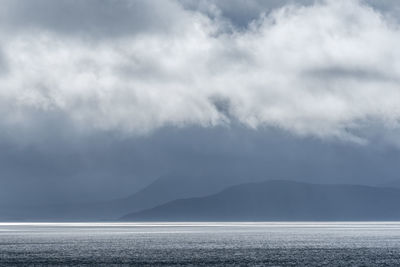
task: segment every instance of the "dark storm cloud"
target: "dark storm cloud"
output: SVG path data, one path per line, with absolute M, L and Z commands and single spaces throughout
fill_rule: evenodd
M 310 78 L 326 80 L 328 81 L 338 79 L 345 79 L 368 80 L 372 80 L 390 82 L 400 82 L 396 77 L 392 77 L 386 76 L 385 72 L 382 72 L 378 70 L 373 71 L 369 69 L 356 68 L 346 67 L 339 67 L 331 66 L 327 68 L 321 68 L 309 70 L 302 73 L 309 76 Z
M 253 21 L 259 19 L 260 15 L 269 13 L 274 10 L 289 4 L 294 5 L 303 6 L 313 4 L 315 0 L 243 0 L 202 0 L 198 1 L 194 0 L 179 0 L 186 8 L 203 12 L 211 16 L 219 15 L 228 20 L 235 26 L 239 28 L 245 28 Z
M 4 54 L 1 48 L 1 45 L 0 47 L 0 76 L 5 75 L 8 69 L 7 62 Z
M 237 27 L 242 28 L 246 28 L 250 23 L 259 18 L 261 14 L 268 14 L 273 11 L 288 5 L 301 6 L 309 6 L 318 3 L 324 2 L 324 0 L 196 0 L 179 0 L 186 8 L 203 12 L 211 16 L 219 15 L 233 23 Z M 394 19 L 398 20 L 400 12 L 400 3 L 396 0 L 361 0 L 359 1 L 381 12 L 391 15 Z
M 1 19 L 2 27 L 9 28 L 10 31 L 31 31 L 37 29 L 43 29 L 57 33 L 74 35 L 78 34 L 89 37 L 95 37 L 110 38 L 137 34 L 140 33 L 165 33 L 178 24 L 180 19 L 185 16 L 177 4 L 173 1 L 159 1 L 151 0 L 145 1 L 135 0 L 131 1 L 127 0 L 116 0 L 112 1 L 102 0 L 98 1 L 94 0 L 81 1 L 77 0 L 62 0 L 58 1 L 46 0 L 24 1 L 26 0 L 4 0 L 2 3 Z
M 202 0 L 198 1 L 186 0 L 175 1 L 171 0 L 162 1 L 150 0 L 146 1 L 134 0 L 117 0 L 111 1 L 103 0 L 73 1 L 63 0 L 58 1 L 44 0 L 27 1 L 21 0 L 3 0 L 1 16 L 2 26 L 22 30 L 31 30 L 35 28 L 41 28 L 65 34 L 81 34 L 89 36 L 103 36 L 107 38 L 118 36 L 130 35 L 138 33 L 164 33 L 178 24 L 184 22 L 181 18 L 188 15 L 183 12 L 179 5 L 195 12 L 200 12 L 212 16 L 218 14 L 240 28 L 246 27 L 251 22 L 258 19 L 261 14 L 267 14 L 272 11 L 287 5 L 308 6 L 318 2 L 324 2 L 320 0 L 218 0 Z M 395 0 L 384 0 L 380 1 L 370 0 L 364 0 L 363 2 L 378 10 L 392 15 L 396 19 L 400 11 L 400 3 Z
M 291 135 L 275 129 L 267 129 L 255 131 L 238 126 L 209 128 L 191 127 L 183 129 L 165 128 L 146 137 L 125 139 L 107 135 L 90 136 L 74 143 L 67 140 L 50 140 L 55 136 L 49 137 L 48 147 L 43 145 L 16 147 L 10 144 L 1 143 L 0 166 L 0 192 L 2 203 L 22 204 L 28 201 L 32 203 L 42 203 L 75 202 L 117 198 L 131 194 L 158 177 L 176 173 L 190 177 L 206 174 L 198 179 L 217 179 L 238 182 L 271 179 L 280 179 L 301 180 L 322 183 L 346 183 L 383 184 L 388 181 L 396 181 L 399 169 L 400 151 L 392 148 L 384 148 L 377 141 L 370 145 L 362 146 L 340 142 L 327 142 L 312 138 L 295 138 Z M 211 186 L 216 181 L 208 181 Z
M 379 1 L 375 0 L 364 0 L 364 3 L 371 6 L 373 8 L 391 16 L 392 19 L 395 20 L 399 21 L 400 17 L 399 18 L 400 12 L 400 2 L 396 0 L 383 0 Z

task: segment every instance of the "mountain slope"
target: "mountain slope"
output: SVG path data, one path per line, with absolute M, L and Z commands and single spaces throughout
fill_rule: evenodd
M 268 181 L 259 183 L 244 184 L 230 187 L 222 192 L 206 197 L 182 199 L 173 201 L 157 207 L 126 215 L 121 220 L 145 221 L 150 220 L 176 221 L 211 220 L 233 220 L 244 221 L 259 220 L 396 220 L 400 219 L 400 189 L 396 189 L 353 185 L 324 185 L 285 181 Z
M 175 199 L 182 198 L 204 196 L 217 192 L 228 186 L 235 184 L 235 179 L 228 180 L 230 179 L 219 179 L 219 177 L 213 177 L 209 175 L 206 177 L 194 174 L 189 175 L 177 174 L 165 176 L 158 179 L 140 191 L 128 197 L 117 200 L 116 202 L 123 206 L 128 205 L 131 210 L 139 210 L 155 206 Z

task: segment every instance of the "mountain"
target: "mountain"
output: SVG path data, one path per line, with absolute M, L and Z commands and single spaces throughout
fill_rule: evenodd
M 253 181 L 257 180 L 256 178 L 232 173 L 215 173 L 202 171 L 202 172 L 188 174 L 184 173 L 173 173 L 161 177 L 150 184 L 141 190 L 127 197 L 113 200 L 95 203 L 74 203 L 56 204 L 44 206 L 32 206 L 28 205 L 18 208 L 14 208 L 10 210 L 0 206 L 0 220 L 52 220 L 56 221 L 71 220 L 84 220 L 88 221 L 99 220 L 113 220 L 119 218 L 126 213 L 150 208 L 176 199 L 194 197 L 200 197 L 215 193 L 231 185 L 242 183 L 245 177 Z
M 305 220 L 309 221 L 324 220 L 400 220 L 400 189 L 354 185 L 328 185 L 276 180 L 257 183 L 250 183 L 233 186 L 211 196 L 175 200 L 156 207 L 138 212 L 130 213 L 120 219 L 130 221 L 229 221 L 261 221 L 265 220 L 272 221 L 298 221 Z

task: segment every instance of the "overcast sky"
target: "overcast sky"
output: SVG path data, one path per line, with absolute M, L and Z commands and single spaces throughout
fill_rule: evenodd
M 160 176 L 173 172 L 188 172 L 204 168 L 220 172 L 236 167 L 243 172 L 271 178 L 307 179 L 323 182 L 376 183 L 396 179 L 399 172 L 400 146 L 400 2 L 396 0 L 357 1 L 349 0 L 313 1 L 241 0 L 141 0 L 85 0 L 1 0 L 0 19 L 0 202 L 26 201 L 51 201 L 104 199 L 127 195 Z

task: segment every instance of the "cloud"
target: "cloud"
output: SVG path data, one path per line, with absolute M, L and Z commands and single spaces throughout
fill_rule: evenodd
M 363 2 L 355 1 L 324 1 L 306 5 L 287 5 L 252 20 L 244 30 L 220 15 L 214 16 L 182 6 L 177 2 L 167 1 L 160 6 L 159 1 L 100 1 L 83 3 L 71 1 L 39 1 L 34 5 L 12 0 L 1 14 L 2 26 L 1 32 L 3 57 L 7 65 L 7 73 L 0 76 L 0 127 L 17 139 L 37 138 L 52 129 L 55 120 L 63 130 L 63 125 L 68 125 L 68 131 L 85 134 L 110 131 L 130 136 L 144 134 L 166 126 L 183 127 L 196 124 L 205 127 L 228 124 L 234 121 L 251 128 L 278 127 L 296 135 L 343 139 L 364 142 L 366 137 L 358 130 L 374 122 L 380 122 L 383 132 L 398 129 L 400 116 L 400 52 L 397 48 L 400 38 L 399 25 L 380 11 Z M 34 10 L 27 16 L 23 16 L 31 5 Z M 209 8 L 221 9 L 208 3 Z M 43 13 L 46 7 L 52 11 Z

